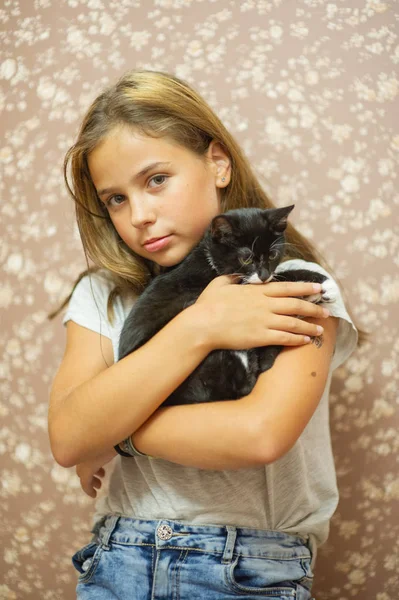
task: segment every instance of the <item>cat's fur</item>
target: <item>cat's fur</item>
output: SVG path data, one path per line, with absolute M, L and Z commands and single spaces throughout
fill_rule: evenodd
M 119 360 L 143 345 L 181 311 L 195 302 L 208 284 L 217 276 L 228 274 L 240 274 L 242 284 L 267 282 L 271 280 L 280 281 L 308 281 L 322 283 L 327 279 L 324 275 L 308 270 L 287 270 L 273 276 L 274 271 L 284 255 L 287 218 L 294 205 L 282 208 L 270 209 L 247 208 L 231 210 L 215 217 L 199 243 L 181 263 L 155 277 L 135 303 L 126 319 L 121 333 L 119 345 Z M 271 367 L 283 346 L 271 345 L 262 347 L 237 351 L 231 350 L 213 350 L 182 384 L 164 401 L 162 405 L 187 404 L 201 402 L 238 399 L 250 393 L 259 375 Z M 320 293 L 305 298 L 317 303 L 332 301 L 324 289 Z

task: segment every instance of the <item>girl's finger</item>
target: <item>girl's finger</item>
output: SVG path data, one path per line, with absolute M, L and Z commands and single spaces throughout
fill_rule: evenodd
M 320 326 L 301 319 L 296 319 L 292 317 L 276 316 L 273 322 L 273 329 L 291 333 L 302 336 L 319 336 L 323 334 L 323 329 L 319 329 Z
M 269 337 L 269 341 L 268 345 L 296 346 L 307 344 L 311 341 L 311 337 L 302 335 L 293 334 L 285 331 L 268 329 Z
M 313 294 L 321 291 L 323 285 L 307 282 L 270 282 L 262 285 L 262 290 L 265 295 L 274 297 L 295 296 L 304 296 Z
M 318 305 L 306 300 L 286 298 L 280 298 L 282 299 L 272 301 L 271 306 L 273 313 L 280 315 L 294 315 L 300 317 L 325 318 L 329 316 L 329 311 Z

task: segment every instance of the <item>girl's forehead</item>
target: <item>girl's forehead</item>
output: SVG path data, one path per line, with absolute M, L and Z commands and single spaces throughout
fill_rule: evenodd
M 182 146 L 180 145 L 168 136 L 158 136 L 147 134 L 131 127 L 124 125 L 118 125 L 111 130 L 101 141 L 99 145 L 110 144 L 126 145 L 139 148 L 170 149 L 174 149 L 178 148 L 182 151 L 187 150 Z
M 94 184 L 97 188 L 106 189 L 112 187 L 116 180 L 120 181 L 131 175 L 133 169 L 137 180 L 150 170 L 158 166 L 164 168 L 183 167 L 192 168 L 194 159 L 198 162 L 198 157 L 187 149 L 169 138 L 163 137 L 153 137 L 134 130 L 128 127 L 117 127 L 110 131 L 88 155 L 87 160 L 90 175 Z
M 102 179 L 106 172 L 123 170 L 133 163 L 139 167 L 144 167 L 151 163 L 168 162 L 172 166 L 191 164 L 194 159 L 198 162 L 198 156 L 169 137 L 154 137 L 125 126 L 118 126 L 113 129 L 92 149 L 87 158 L 89 167 L 92 177 L 98 175 Z

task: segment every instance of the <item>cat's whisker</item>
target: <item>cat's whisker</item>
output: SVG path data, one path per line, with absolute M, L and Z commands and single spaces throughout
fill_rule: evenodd
M 285 247 L 285 244 L 283 243 L 281 244 L 272 244 L 269 249 L 269 251 L 276 250 L 280 251 L 280 249 Z
M 274 247 L 276 244 L 281 245 L 279 244 L 284 245 L 284 242 L 281 243 L 279 239 L 277 239 L 271 244 L 270 249 Z
M 259 237 L 258 235 L 254 240 L 253 245 L 252 243 L 251 252 L 252 252 L 251 259 L 253 256 L 254 252 L 253 248 L 256 241 Z
M 300 246 L 299 245 L 288 242 L 286 242 L 282 245 L 285 245 L 288 249 L 288 247 L 295 248 L 300 248 Z

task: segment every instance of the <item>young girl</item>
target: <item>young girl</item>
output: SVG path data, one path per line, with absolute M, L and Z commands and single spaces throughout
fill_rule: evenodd
M 68 333 L 65 354 L 52 386 L 49 411 L 49 434 L 54 458 L 63 467 L 75 466 L 85 492 L 94 498 L 105 472 L 102 466 L 114 459 L 108 493 L 97 502 L 90 542 L 75 553 L 71 561 L 79 572 L 78 599 L 216 599 L 264 597 L 310 599 L 317 547 L 327 539 L 330 519 L 337 505 L 338 496 L 328 421 L 328 397 L 332 372 L 348 358 L 358 344 L 358 331 L 346 309 L 337 283 L 332 279 L 338 299 L 326 310 L 300 297 L 315 293 L 311 283 L 269 283 L 262 285 L 237 285 L 227 276 L 216 277 L 193 305 L 184 310 L 143 346 L 117 363 L 118 338 L 124 321 L 138 294 L 164 269 L 178 264 L 197 245 L 214 215 L 238 207 L 274 208 L 259 184 L 239 146 L 204 100 L 186 83 L 166 73 L 138 70 L 128 73 L 94 101 L 84 119 L 77 140 L 65 159 L 65 178 L 69 165 L 78 226 L 86 255 L 95 263 L 75 283 L 64 319 Z M 159 408 L 162 403 L 214 348 L 240 349 L 273 344 L 285 345 L 272 368 L 260 376 L 252 392 L 243 399 Z M 287 252 L 279 268 L 308 267 L 331 277 L 325 262 L 312 245 L 289 224 L 286 231 Z M 130 438 L 131 456 L 120 456 L 114 447 Z

